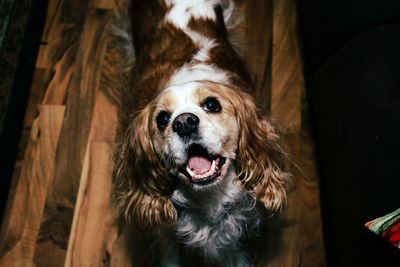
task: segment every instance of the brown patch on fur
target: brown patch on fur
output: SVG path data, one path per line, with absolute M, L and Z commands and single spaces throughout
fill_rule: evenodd
M 125 113 L 132 114 L 137 108 L 142 108 L 159 94 L 174 72 L 192 59 L 198 48 L 188 36 L 183 32 L 170 23 L 164 23 L 163 19 L 168 9 L 164 2 L 160 0 L 145 1 L 141 0 L 133 1 L 131 9 L 132 25 L 136 58 L 135 65 L 130 76 L 130 86 L 129 91 L 124 95 L 128 97 L 125 106 L 127 109 Z
M 209 94 L 212 92 L 208 87 L 204 86 L 205 87 L 200 87 L 195 89 L 193 93 L 194 97 L 194 98 L 198 100 L 198 104 L 200 105 L 203 100 L 208 97 L 212 95 Z
M 117 148 L 116 159 L 114 189 L 114 195 L 121 215 L 125 220 L 141 230 L 150 230 L 156 227 L 161 227 L 173 223 L 176 219 L 176 211 L 171 202 L 170 197 L 174 188 L 174 183 L 160 163 L 151 143 L 150 134 L 151 129 L 150 114 L 152 114 L 153 105 L 149 105 L 139 113 L 128 127 L 121 145 Z
M 236 75 L 231 77 L 231 82 L 235 85 L 250 93 L 253 89 L 252 82 L 245 63 L 230 45 L 229 43 L 223 43 L 219 44 L 210 50 L 210 63 L 214 64 L 220 68 L 226 70 L 231 73 Z
M 239 87 L 245 88 L 245 90 L 251 90 L 252 84 L 251 76 L 248 72 L 246 64 L 233 48 L 227 37 L 226 31 L 222 17 L 217 15 L 218 20 L 217 23 L 209 19 L 191 19 L 189 22 L 188 27 L 192 30 L 197 32 L 209 38 L 217 40 L 217 45 L 210 50 L 209 54 L 210 60 L 205 63 L 213 64 L 229 73 L 236 74 L 232 76 L 232 83 Z
M 176 108 L 176 102 L 172 95 L 168 93 L 164 94 L 160 97 L 158 97 L 159 101 L 156 100 L 156 102 L 158 102 L 157 106 L 161 108 L 163 110 L 171 112 Z
M 270 211 L 274 212 L 280 210 L 285 202 L 286 198 L 285 184 L 286 180 L 284 155 L 279 144 L 279 136 L 275 130 L 265 117 L 262 116 L 260 110 L 255 106 L 254 101 L 251 96 L 242 93 L 234 100 L 238 119 L 241 129 L 241 134 L 239 144 L 238 162 L 240 162 L 239 171 L 239 178 L 247 189 L 253 190 L 257 197 Z
M 192 30 L 202 34 L 203 35 L 209 38 L 218 40 L 219 41 L 226 41 L 227 39 L 227 34 L 223 18 L 223 16 L 221 8 L 219 6 L 215 9 L 217 20 L 216 22 L 210 19 L 201 18 L 195 19 L 196 18 L 191 18 L 188 24 L 188 27 Z

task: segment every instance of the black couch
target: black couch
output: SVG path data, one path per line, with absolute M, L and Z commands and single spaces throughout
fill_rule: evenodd
M 313 122 L 318 154 L 322 213 L 328 266 L 400 266 L 400 251 L 381 240 L 362 226 L 365 222 L 400 208 L 400 1 L 396 0 L 376 1 L 368 0 L 337 1 L 303 0 L 298 2 L 300 21 L 300 29 L 304 55 L 307 93 Z

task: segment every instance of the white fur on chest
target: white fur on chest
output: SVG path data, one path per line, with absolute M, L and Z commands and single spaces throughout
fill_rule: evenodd
M 188 195 L 186 190 L 177 189 L 174 193 L 173 200 L 179 211 L 179 217 L 176 226 L 176 234 L 186 247 L 197 250 L 204 258 L 209 259 L 224 266 L 249 266 L 249 260 L 245 251 L 242 249 L 240 241 L 242 237 L 252 231 L 256 231 L 260 223 L 259 217 L 255 209 L 256 202 L 254 198 L 232 183 L 232 177 L 219 185 L 219 187 L 207 193 L 197 194 L 193 192 Z

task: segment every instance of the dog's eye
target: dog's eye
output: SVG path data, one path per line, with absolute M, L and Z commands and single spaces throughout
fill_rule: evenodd
M 167 111 L 160 111 L 157 116 L 156 119 L 157 125 L 160 130 L 161 130 L 167 127 L 169 123 L 171 116 Z
M 219 102 L 216 98 L 212 97 L 207 97 L 203 102 L 202 107 L 207 111 L 212 113 L 219 112 L 221 110 L 221 106 Z

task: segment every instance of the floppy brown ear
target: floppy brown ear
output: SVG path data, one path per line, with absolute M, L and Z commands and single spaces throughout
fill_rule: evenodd
M 274 212 L 281 209 L 286 200 L 285 182 L 287 175 L 285 172 L 284 154 L 279 144 L 279 137 L 275 130 L 265 117 L 261 115 L 260 111 L 256 106 L 251 96 L 243 92 L 237 92 L 237 102 L 235 105 L 240 128 L 240 132 L 238 152 L 238 169 L 239 179 L 245 187 L 245 188 L 254 192 L 258 200 L 264 204 L 269 211 Z
M 144 230 L 148 231 L 171 224 L 176 220 L 177 214 L 170 199 L 173 189 L 166 171 L 160 163 L 152 145 L 150 135 L 149 107 L 145 107 L 135 118 L 126 130 L 122 142 L 117 149 L 115 157 L 114 184 L 114 196 L 121 216 L 128 222 L 140 230 Z

